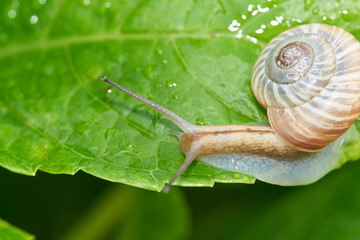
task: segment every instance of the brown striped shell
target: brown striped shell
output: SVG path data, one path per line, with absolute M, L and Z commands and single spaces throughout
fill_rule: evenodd
M 270 124 L 278 136 L 293 147 L 305 151 L 319 151 L 340 136 L 354 123 L 360 112 L 360 44 L 354 36 L 339 27 L 322 24 L 308 24 L 289 29 L 276 37 L 265 47 L 254 65 L 251 82 L 253 93 L 261 105 L 266 108 Z

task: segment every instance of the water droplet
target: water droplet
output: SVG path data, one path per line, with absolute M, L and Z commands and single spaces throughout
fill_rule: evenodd
M 314 0 L 304 0 L 304 4 L 305 10 L 309 10 L 312 5 L 314 2 Z
M 258 34 L 262 34 L 264 31 L 261 27 L 259 30 L 258 28 L 255 32 Z
M 41 4 L 45 4 L 47 0 L 39 0 L 40 5 Z
M 158 88 L 162 87 L 162 84 L 161 83 L 158 83 L 154 85 L 156 87 L 154 88 Z
M 88 5 L 92 2 L 90 0 L 83 0 L 84 5 Z
M 235 38 L 242 38 L 243 34 L 242 35 L 243 31 L 244 30 L 239 30 L 237 34 L 236 33 Z
M 314 7 L 312 11 L 313 14 L 317 15 L 319 12 L 319 7 Z
M 262 12 L 266 12 L 270 10 L 269 7 L 262 8 L 261 5 L 257 5 L 257 7 L 259 11 L 259 12 L 264 13 Z
M 276 26 L 280 23 L 279 22 L 275 20 L 271 20 L 270 23 L 272 26 Z
M 257 40 L 256 38 L 249 35 L 246 35 L 247 40 L 248 39 L 255 44 L 259 43 L 258 42 L 258 38 Z
M 36 15 L 32 15 L 30 18 L 30 23 L 32 24 L 36 24 L 38 21 L 38 17 Z
M 160 48 L 160 50 L 158 50 L 158 52 L 160 55 L 164 53 L 163 52 Z
M 165 59 L 164 58 L 163 63 L 167 64 L 167 60 Z
M 248 6 L 248 10 L 249 12 L 252 11 L 252 10 L 254 6 L 251 4 Z
M 106 2 L 105 5 L 106 8 L 110 8 L 111 6 L 111 2 Z
M 178 93 L 176 93 L 172 95 L 172 97 L 174 100 L 178 100 L 179 99 L 181 95 Z
M 239 30 L 239 28 L 241 24 L 240 24 L 235 18 L 229 26 L 228 25 L 228 30 L 232 32 Z
M 8 13 L 8 17 L 13 19 L 14 18 L 15 18 L 17 13 L 16 12 L 14 9 L 10 10 Z
M 220 176 L 221 180 L 226 180 L 227 178 L 227 176 L 226 175 L 222 175 Z
M 343 11 L 342 9 L 341 17 L 346 21 L 350 21 L 352 20 L 354 16 L 351 15 L 353 14 L 349 11 L 345 9 Z
M 108 95 L 112 92 L 112 89 L 109 87 L 105 89 L 105 94 Z
M 237 173 L 236 172 L 233 176 L 234 179 L 240 179 L 241 178 L 241 174 Z
M 278 22 L 281 23 L 282 23 L 282 22 L 284 18 L 283 16 L 277 16 L 275 17 Z
M 166 82 L 166 87 L 169 88 L 176 87 L 177 86 L 177 82 L 176 84 L 173 80 L 170 80 Z
M 150 93 L 147 94 L 147 99 L 153 99 L 154 97 L 154 95 Z M 151 111 L 149 112 L 153 111 L 149 108 L 147 109 Z
M 256 10 L 252 12 L 252 16 L 254 16 L 260 11 Z
M 195 119 L 195 124 L 198 125 L 206 125 L 205 120 L 205 118 L 201 117 Z

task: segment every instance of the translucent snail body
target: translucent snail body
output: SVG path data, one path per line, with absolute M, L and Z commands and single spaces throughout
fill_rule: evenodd
M 251 84 L 253 92 L 261 105 L 267 108 L 270 126 L 244 125 L 197 126 L 188 122 L 169 110 L 124 88 L 104 77 L 103 81 L 108 83 L 166 116 L 181 128 L 183 132 L 170 132 L 178 136 L 181 149 L 186 156 L 183 163 L 166 186 L 163 191 L 168 191 L 170 186 L 176 179 L 191 163 L 195 159 L 217 168 L 244 173 L 270 183 L 281 185 L 299 185 L 312 183 L 320 178 L 336 166 L 343 140 L 343 134 L 351 126 L 358 116 L 360 111 L 360 44 L 351 34 L 337 27 L 320 24 L 310 24 L 297 27 L 286 31 L 273 39 L 260 55 L 254 66 Z

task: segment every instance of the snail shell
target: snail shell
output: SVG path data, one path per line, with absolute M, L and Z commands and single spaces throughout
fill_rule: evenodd
M 251 83 L 254 94 L 261 105 L 266 108 L 270 124 L 274 131 L 283 141 L 297 149 L 305 151 L 317 151 L 322 149 L 340 136 L 354 123 L 360 112 L 360 44 L 354 36 L 340 28 L 323 24 L 309 24 L 290 29 L 282 33 L 272 40 L 262 51 L 254 66 Z

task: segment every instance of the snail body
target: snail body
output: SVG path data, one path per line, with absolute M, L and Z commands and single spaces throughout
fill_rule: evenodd
M 351 34 L 337 27 L 321 24 L 309 24 L 287 30 L 274 39 L 265 47 L 255 64 L 253 70 L 251 85 L 255 96 L 261 105 L 267 109 L 270 126 L 244 125 L 197 126 L 188 122 L 169 110 L 124 88 L 104 77 L 102 81 L 107 82 L 134 98 L 166 116 L 181 128 L 183 132 L 170 131 L 179 138 L 180 147 L 186 157 L 183 163 L 162 191 L 167 192 L 170 186 L 176 179 L 195 159 L 215 167 L 226 170 L 244 173 L 270 183 L 281 185 L 299 185 L 312 183 L 320 178 L 336 166 L 343 140 L 343 135 L 354 122 L 360 113 L 360 44 Z
M 199 153 L 197 160 L 220 169 L 236 172 L 240 172 L 248 175 L 253 176 L 262 181 L 278 185 L 287 186 L 291 186 L 309 184 L 316 181 L 336 167 L 343 145 L 344 136 L 331 143 L 320 151 L 314 152 L 305 152 L 292 147 L 281 140 L 269 126 L 250 126 L 250 130 L 246 128 L 228 132 L 228 125 L 219 127 L 224 128 L 224 132 L 216 131 L 210 125 L 208 129 L 201 129 L 202 132 L 210 131 L 209 136 L 201 137 L 198 140 L 202 146 L 206 146 L 203 151 Z

